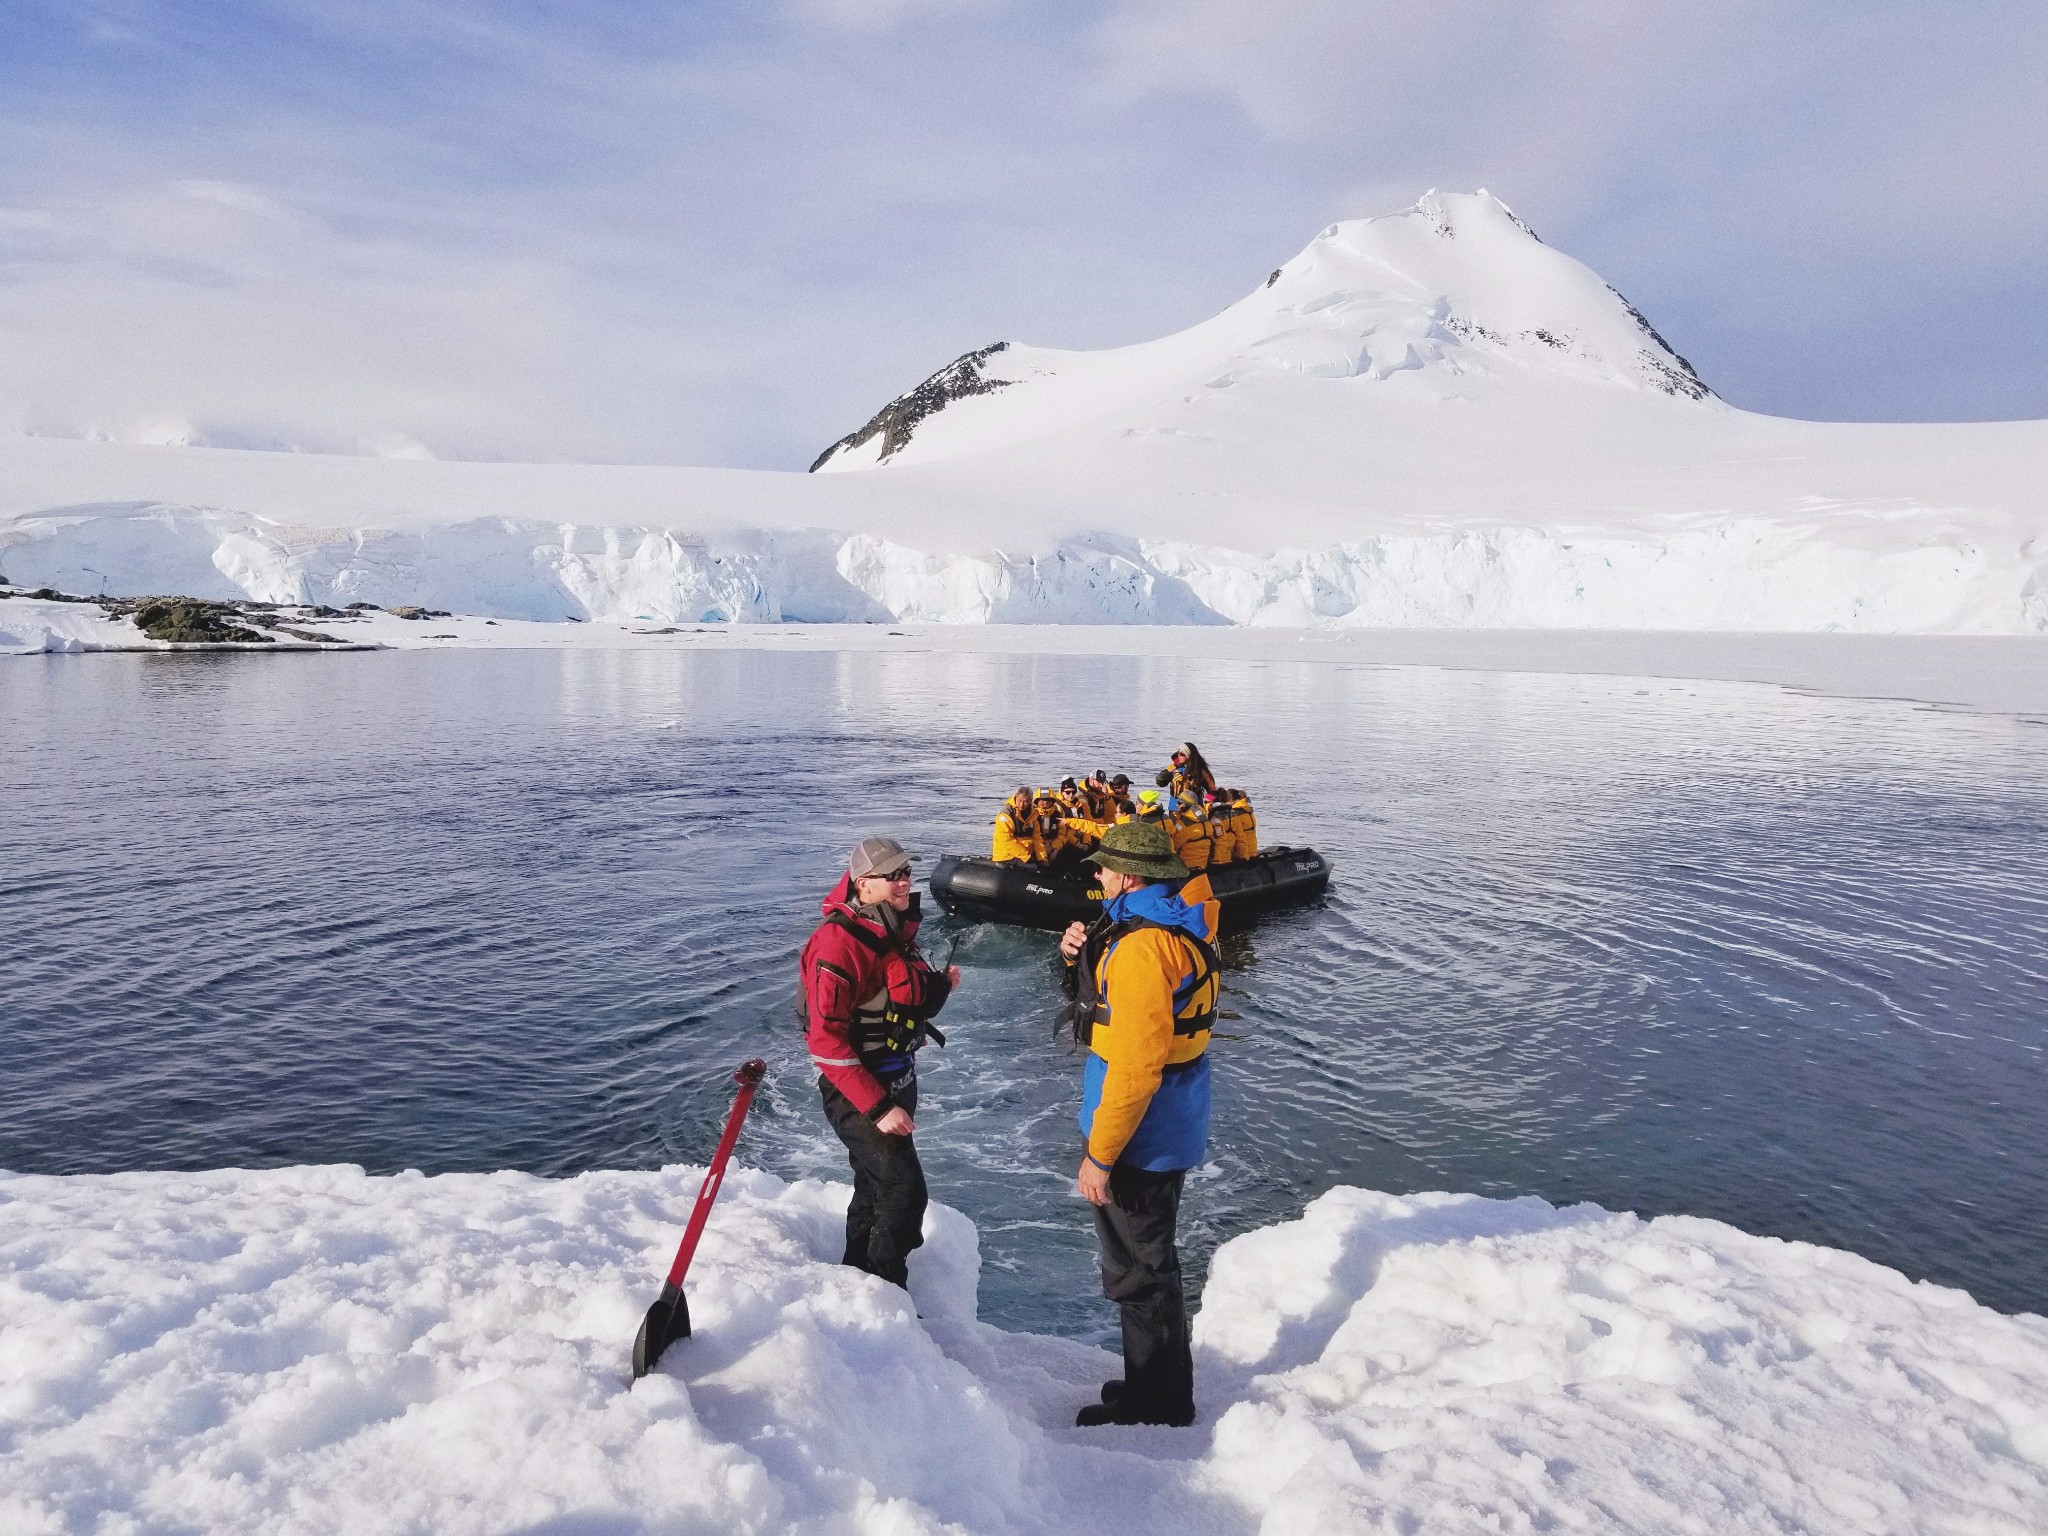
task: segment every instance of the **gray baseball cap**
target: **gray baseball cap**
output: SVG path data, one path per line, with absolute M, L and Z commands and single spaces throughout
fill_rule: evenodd
M 895 839 L 879 836 L 871 836 L 863 839 L 855 845 L 849 861 L 849 873 L 855 878 L 893 874 L 905 868 L 913 861 L 913 857 Z

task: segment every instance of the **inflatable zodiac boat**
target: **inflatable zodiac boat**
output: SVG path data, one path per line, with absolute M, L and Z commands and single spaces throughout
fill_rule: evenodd
M 944 911 L 969 920 L 1060 930 L 1073 921 L 1091 921 L 1100 910 L 1102 897 L 1094 883 L 1092 865 L 1048 869 L 1022 862 L 998 863 L 982 857 L 946 855 L 935 864 L 928 882 L 933 895 Z M 1217 866 L 1207 872 L 1214 894 L 1222 903 L 1221 921 L 1226 928 L 1236 927 L 1255 914 L 1308 902 L 1325 893 L 1329 879 L 1329 864 L 1311 848 L 1271 847 L 1251 859 Z

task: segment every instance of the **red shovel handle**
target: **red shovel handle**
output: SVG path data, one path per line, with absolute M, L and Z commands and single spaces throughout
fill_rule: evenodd
M 749 1107 L 766 1069 L 765 1061 L 755 1059 L 745 1063 L 736 1071 L 734 1079 L 739 1086 L 723 1133 L 699 1191 L 667 1280 L 668 1287 L 680 1287 L 704 1229 Z

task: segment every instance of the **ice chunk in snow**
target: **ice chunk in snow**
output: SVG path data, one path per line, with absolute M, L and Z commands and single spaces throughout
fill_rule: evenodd
M 963 1216 L 934 1206 L 909 1296 L 835 1264 L 846 1189 L 733 1172 L 690 1278 L 696 1333 L 629 1389 L 627 1351 L 696 1183 L 696 1172 L 366 1177 L 350 1167 L 0 1180 L 0 1528 L 13 1532 L 1006 1531 L 1334 1532 L 1358 1530 L 2037 1531 L 2048 1526 L 2048 1330 L 1841 1253 L 1747 1236 L 1715 1223 L 1443 1195 L 1398 1198 L 1347 1188 L 1218 1250 L 1196 1329 L 1200 1423 L 1193 1429 L 1074 1430 L 1070 1416 L 1116 1362 L 1070 1341 L 1007 1333 L 974 1320 L 975 1234 Z

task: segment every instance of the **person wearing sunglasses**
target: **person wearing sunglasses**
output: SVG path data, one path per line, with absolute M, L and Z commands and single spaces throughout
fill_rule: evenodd
M 917 1090 L 915 1055 L 928 1039 L 944 1044 L 944 1037 L 931 1023 L 961 978 L 958 967 L 932 968 L 916 945 L 920 899 L 912 884 L 911 857 L 895 839 L 872 835 L 856 844 L 845 872 L 822 904 L 823 920 L 805 945 L 799 962 L 807 1039 L 827 1119 L 846 1147 L 855 1185 L 846 1220 L 844 1263 L 905 1287 L 908 1254 L 920 1244 L 928 1194 L 913 1138 Z

